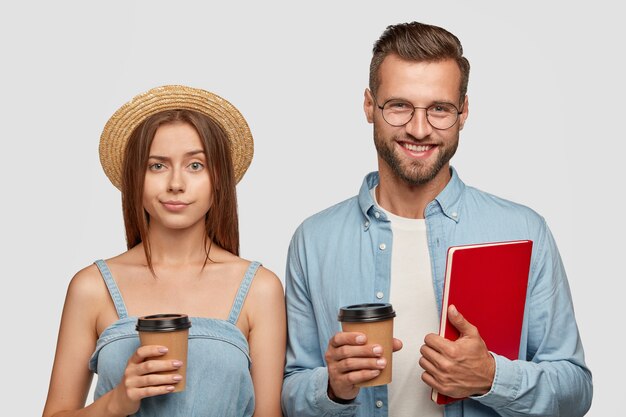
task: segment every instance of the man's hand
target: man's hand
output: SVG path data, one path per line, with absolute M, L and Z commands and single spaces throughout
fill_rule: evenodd
M 491 389 L 495 373 L 495 360 L 489 352 L 476 327 L 469 323 L 452 304 L 448 309 L 448 318 L 461 335 L 456 341 L 450 341 L 435 334 L 429 334 L 425 337 L 424 344 L 419 351 L 422 355 L 418 363 L 425 371 L 422 375 L 422 380 L 440 393 L 455 398 L 461 398 L 473 395 L 484 395 Z
M 372 379 L 379 375 L 387 364 L 383 357 L 383 349 L 379 344 L 372 345 L 367 343 L 367 338 L 363 333 L 353 332 L 338 332 L 330 339 L 325 356 L 327 364 L 329 377 L 328 394 L 331 399 L 342 401 L 350 401 L 358 395 L 359 389 L 355 385 Z M 401 350 L 402 342 L 397 339 L 393 339 L 393 351 Z

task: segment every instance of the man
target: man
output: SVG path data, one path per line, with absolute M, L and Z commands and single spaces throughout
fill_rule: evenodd
M 364 109 L 368 122 L 373 123 L 379 170 L 366 176 L 359 194 L 305 220 L 295 233 L 289 249 L 286 284 L 289 337 L 282 400 L 284 413 L 290 417 L 333 415 L 350 416 L 444 416 L 521 416 L 583 416 L 590 406 L 592 393 L 591 374 L 586 367 L 567 280 L 554 240 L 543 218 L 528 208 L 466 186 L 449 163 L 456 150 L 460 132 L 468 116 L 467 88 L 470 67 L 457 37 L 440 27 L 413 22 L 388 27 L 374 46 L 370 70 L 370 86 L 365 92 Z M 462 335 L 455 343 L 437 336 L 447 249 L 454 245 L 523 239 L 534 241 L 519 359 L 515 362 L 487 350 L 478 330 L 451 306 L 447 316 Z M 386 366 L 380 346 L 369 344 L 364 334 L 341 332 L 336 316 L 341 306 L 370 302 L 391 302 L 396 311 L 393 372 L 391 385 L 358 389 L 355 384 L 372 379 Z M 442 407 L 429 400 L 431 388 L 454 398 L 467 398 Z

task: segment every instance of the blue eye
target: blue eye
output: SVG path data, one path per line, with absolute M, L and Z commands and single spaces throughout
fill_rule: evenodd
M 164 167 L 165 166 L 161 163 L 154 163 L 149 165 L 149 169 L 153 171 L 157 171 L 163 169 Z
M 190 164 L 189 167 L 192 171 L 198 171 L 203 169 L 204 167 L 204 165 L 202 163 L 198 162 L 194 162 Z

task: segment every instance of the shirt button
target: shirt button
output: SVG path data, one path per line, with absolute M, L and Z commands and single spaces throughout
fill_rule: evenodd
M 381 299 L 383 298 L 384 294 L 382 291 L 378 291 L 376 294 L 376 298 Z
M 380 251 L 381 250 L 385 250 L 386 249 L 386 245 L 383 243 L 382 242 L 379 246 Z
M 451 215 L 453 218 L 457 218 L 458 217 L 458 213 L 456 212 L 452 212 Z
M 367 220 L 364 224 L 365 227 L 368 227 L 370 224 L 369 220 L 368 222 Z
M 379 212 L 375 212 L 374 215 L 377 219 L 380 218 L 380 213 Z
M 383 401 L 379 400 L 377 400 L 375 404 L 377 408 L 382 408 L 384 404 L 383 405 Z

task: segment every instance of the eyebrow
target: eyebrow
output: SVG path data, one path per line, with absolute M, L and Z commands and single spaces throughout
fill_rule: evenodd
M 403 97 L 392 96 L 384 101 L 384 103 L 385 103 L 389 101 L 394 100 L 402 101 L 413 104 L 413 102 Z M 431 102 L 431 106 L 432 105 L 439 103 L 455 104 L 455 101 L 451 101 L 440 99 L 438 99 Z
M 183 156 L 188 157 L 194 156 L 200 154 L 204 154 L 204 150 L 194 150 L 192 151 L 186 152 Z M 149 159 L 154 159 L 163 161 L 170 160 L 170 158 L 165 156 L 155 155 L 149 155 Z

